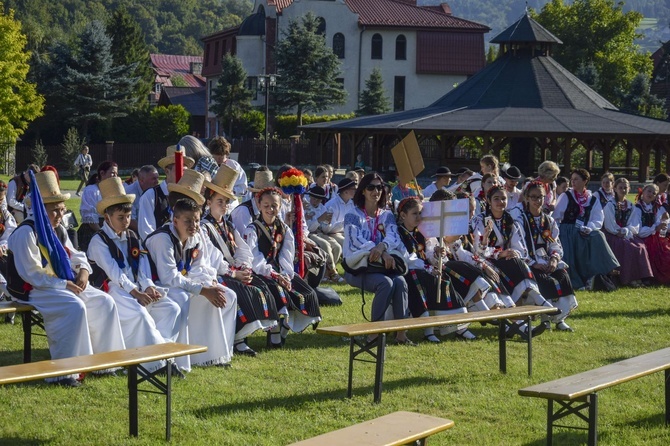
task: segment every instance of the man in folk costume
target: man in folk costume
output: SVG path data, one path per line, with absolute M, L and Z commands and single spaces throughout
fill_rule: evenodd
M 37 309 L 42 314 L 52 359 L 56 359 L 124 349 L 125 347 L 116 306 L 112 297 L 90 285 L 88 279 L 92 270 L 84 253 L 75 250 L 60 222 L 65 211 L 65 202 L 71 195 L 61 193 L 55 174 L 51 170 L 31 175 L 33 217 L 27 219 L 15 230 L 8 242 L 9 252 L 8 289 L 15 299 L 26 301 Z M 77 375 L 71 375 L 48 380 L 69 386 L 78 386 Z
M 180 312 L 179 306 L 174 302 L 166 298 L 167 289 L 157 289 L 152 281 L 140 268 L 140 260 L 147 262 L 146 258 L 141 259 L 141 244 L 136 234 L 128 228 L 130 223 L 132 205 L 136 195 L 125 193 L 122 180 L 116 176 L 99 182 L 102 199 L 97 205 L 97 211 L 105 220 L 102 228 L 92 239 L 87 253 L 94 271 L 91 283 L 100 287 L 114 298 L 119 316 L 126 346 L 132 348 L 175 341 L 178 333 L 176 322 Z M 157 362 L 145 367 L 150 371 L 161 366 Z
M 505 181 L 503 186 L 507 197 L 507 205 L 506 209 L 509 210 L 517 206 L 521 202 L 523 202 L 521 190 L 516 187 L 522 178 L 522 175 L 519 169 L 515 166 L 510 166 L 502 170 L 501 175 Z
M 175 154 L 178 150 L 178 146 L 171 146 L 167 148 L 166 155 L 158 161 L 158 165 L 163 169 L 166 175 L 165 180 L 158 185 L 145 191 L 140 198 L 138 217 L 138 234 L 141 240 L 146 240 L 147 236 L 170 220 L 171 216 L 167 198 L 169 192 L 168 185 L 176 182 Z M 183 167 L 191 168 L 195 163 L 194 159 L 183 155 Z M 182 153 L 184 149 L 179 149 Z
M 40 168 L 31 163 L 26 170 L 18 174 L 8 182 L 7 195 L 7 205 L 9 210 L 12 214 L 19 225 L 28 215 L 28 210 L 25 205 L 24 200 L 29 191 L 30 180 L 29 176 L 29 172 L 37 173 Z
M 448 167 L 439 167 L 436 172 L 432 177 L 436 178 L 436 180 L 424 189 L 423 192 L 425 199 L 429 199 L 435 191 L 443 189 L 446 190 L 451 181 L 454 176 Z
M 228 366 L 232 357 L 236 325 L 237 301 L 236 293 L 217 282 L 217 275 L 225 273 L 222 254 L 214 247 L 209 239 L 200 229 L 201 209 L 206 200 L 201 194 L 205 176 L 193 170 L 185 170 L 178 184 L 168 184 L 170 206 L 173 212 L 171 222 L 160 227 L 146 238 L 145 245 L 149 253 L 150 274 L 152 279 L 157 285 L 169 288 L 168 297 L 180 306 L 181 312 L 177 324 L 179 328 L 177 342 L 208 346 L 208 351 L 189 357 L 176 358 L 176 363 L 183 370 L 190 371 L 192 365 L 211 365 Z

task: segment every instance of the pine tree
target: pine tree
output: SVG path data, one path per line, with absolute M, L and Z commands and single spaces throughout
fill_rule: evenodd
M 222 73 L 218 80 L 216 87 L 212 90 L 212 104 L 210 108 L 217 116 L 222 124 L 229 124 L 229 130 L 228 136 L 232 137 L 233 122 L 238 122 L 242 117 L 251 107 L 251 102 L 252 92 L 246 88 L 245 84 L 247 75 L 240 60 L 227 52 L 222 59 Z
M 656 118 L 664 119 L 668 116 L 663 106 L 663 100 L 650 93 L 650 82 L 648 76 L 640 72 L 633 80 L 629 88 L 621 94 L 622 99 L 621 104 L 622 109 L 634 113 Z
M 35 144 L 31 152 L 32 158 L 32 162 L 38 166 L 45 166 L 48 162 L 48 155 L 46 150 L 43 144 L 41 138 L 35 142 Z
M 115 11 L 106 24 L 106 32 L 112 41 L 111 49 L 114 66 L 135 65 L 135 69 L 131 76 L 139 78 L 132 95 L 137 100 L 136 104 L 141 108 L 148 107 L 147 97 L 153 87 L 155 75 L 151 67 L 150 52 L 140 25 L 134 19 L 125 8 L 121 7 Z
M 369 78 L 365 82 L 366 88 L 361 94 L 359 102 L 359 109 L 356 113 L 361 116 L 370 115 L 375 115 L 387 113 L 391 110 L 390 102 L 385 93 L 381 71 L 380 69 L 375 67 L 372 71 Z
M 337 79 L 340 74 L 340 62 L 338 58 L 326 44 L 324 36 L 318 32 L 319 22 L 316 16 L 309 11 L 299 20 L 291 20 L 283 38 L 276 47 L 276 57 L 277 69 L 279 76 L 276 97 L 278 106 L 287 109 L 296 109 L 298 125 L 302 125 L 302 118 L 303 112 L 310 111 L 317 112 L 325 110 L 333 105 L 344 104 L 347 94 L 342 85 Z
M 97 20 L 89 23 L 78 37 L 75 48 L 58 42 L 53 48 L 51 60 L 42 76 L 48 79 L 43 87 L 46 96 L 53 101 L 64 115 L 68 123 L 78 126 L 82 135 L 87 136 L 90 123 L 107 121 L 116 117 L 124 117 L 138 99 L 128 96 L 128 92 L 133 91 L 139 79 L 132 75 L 138 64 L 114 66 L 111 50 L 112 40 L 106 35 L 103 24 Z
M 27 81 L 29 66 L 30 52 L 25 51 L 27 41 L 26 37 L 21 31 L 21 24 L 14 19 L 14 12 L 10 9 L 6 14 L 0 2 L 0 143 L 5 142 L 13 143 L 25 130 L 31 121 L 42 115 L 44 106 L 44 98 L 38 94 L 35 85 Z
M 67 170 L 74 170 L 74 163 L 84 144 L 85 140 L 80 137 L 79 133 L 75 127 L 70 127 L 67 132 L 61 144 L 61 162 L 58 167 Z

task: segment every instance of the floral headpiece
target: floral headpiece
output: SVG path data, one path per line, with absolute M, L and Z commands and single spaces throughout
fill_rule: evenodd
M 415 196 L 410 196 L 412 197 L 407 197 L 403 199 L 398 203 L 397 210 L 398 215 L 403 211 L 404 211 L 407 206 L 411 203 L 416 202 L 421 202 L 420 198 Z
M 288 195 L 297 194 L 303 194 L 307 191 L 308 183 L 306 178 L 303 172 L 295 168 L 291 168 L 282 173 L 278 179 L 278 183 L 284 193 Z
M 503 188 L 502 188 L 499 186 L 492 186 L 488 191 L 486 195 L 486 199 L 490 201 L 492 197 L 496 192 L 500 191 L 504 192 Z

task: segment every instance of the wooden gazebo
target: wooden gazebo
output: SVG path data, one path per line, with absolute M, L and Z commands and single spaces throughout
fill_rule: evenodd
M 532 173 L 540 162 L 550 158 L 562 165 L 564 172 L 570 172 L 573 151 L 583 148 L 586 152 L 586 166 L 590 170 L 611 170 L 611 152 L 616 149 L 626 150 L 626 173 L 637 173 L 637 180 L 645 181 L 650 173 L 650 159 L 654 156 L 653 173 L 663 172 L 670 148 L 670 122 L 623 113 L 551 58 L 552 46 L 562 42 L 530 17 L 525 15 L 491 41 L 500 45 L 500 57 L 472 77 L 425 108 L 374 116 L 302 126 L 303 130 L 317 133 L 323 152 L 327 146 L 338 147 L 345 142 L 354 149 L 349 151 L 352 165 L 356 154 L 365 143 L 372 148 L 371 160 L 374 168 L 381 169 L 391 162 L 389 151 L 394 141 L 414 130 L 421 142 L 433 139 L 439 148 L 439 163 L 452 166 L 464 163 L 458 156 L 458 147 L 467 139 L 484 153 L 500 154 L 503 149 L 509 149 L 509 161 L 528 174 Z M 594 152 L 602 156 L 602 166 L 594 166 Z M 633 151 L 639 154 L 639 166 L 633 166 Z

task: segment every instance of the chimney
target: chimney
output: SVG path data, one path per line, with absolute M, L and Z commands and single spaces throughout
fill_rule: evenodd
M 189 69 L 190 74 L 197 75 L 201 75 L 202 73 L 202 69 L 203 63 L 201 62 L 190 62 L 190 71 Z

